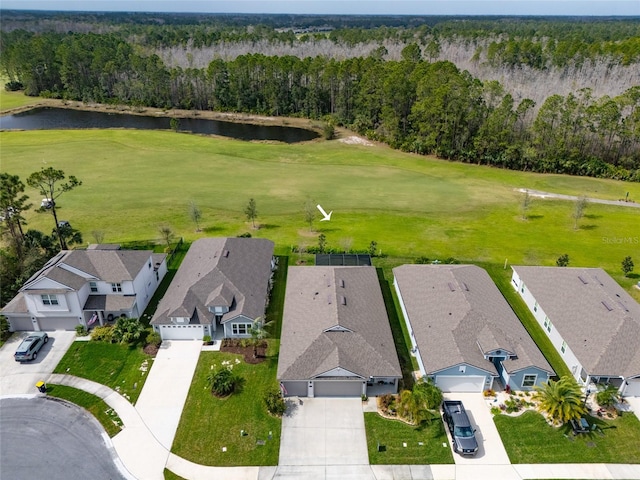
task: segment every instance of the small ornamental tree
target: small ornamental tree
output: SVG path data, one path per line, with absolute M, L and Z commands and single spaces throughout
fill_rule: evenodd
M 309 230 L 313 232 L 313 223 L 315 219 L 317 209 L 312 200 L 308 199 L 305 203 L 304 210 L 304 214 L 305 222 L 309 224 Z
M 200 209 L 197 204 L 193 201 L 191 201 L 189 205 L 189 215 L 192 221 L 195 223 L 196 227 L 196 232 L 200 232 L 201 231 L 200 226 L 200 221 L 202 217 L 202 213 Z
M 245 207 L 244 212 L 248 220 L 250 220 L 254 229 L 256 228 L 255 223 L 255 219 L 256 219 L 258 215 L 257 208 L 255 200 L 252 197 L 249 201 L 248 205 Z
M 326 248 L 326 243 L 327 243 L 325 234 L 321 233 L 318 238 L 318 252 L 320 253 L 324 253 Z
M 140 340 L 145 332 L 145 327 L 137 318 L 121 318 L 118 319 L 113 331 L 113 339 L 115 342 L 132 344 Z
M 632 256 L 628 256 L 623 259 L 622 264 L 622 270 L 626 277 L 628 277 L 631 272 L 633 271 L 634 267 L 634 263 L 631 257 Z
M 605 385 L 599 385 L 598 391 L 596 394 L 596 400 L 599 405 L 605 407 L 610 407 L 621 401 L 622 397 L 618 389 L 615 385 L 611 384 Z
M 556 261 L 556 265 L 559 267 L 564 267 L 568 266 L 569 262 L 569 258 L 568 254 L 562 254 Z

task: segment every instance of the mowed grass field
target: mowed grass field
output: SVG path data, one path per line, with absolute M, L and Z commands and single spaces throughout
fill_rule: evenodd
M 586 178 L 518 172 L 444 161 L 400 152 L 381 146 L 348 145 L 337 141 L 319 141 L 296 145 L 255 143 L 169 132 L 121 130 L 89 130 L 81 131 L 0 132 L 1 170 L 18 175 L 25 181 L 28 175 L 44 166 L 52 166 L 78 177 L 84 185 L 60 197 L 58 215 L 83 232 L 85 242 L 93 242 L 92 231 L 102 231 L 106 242 L 159 239 L 158 226 L 169 225 L 177 235 L 191 241 L 201 236 L 236 235 L 246 232 L 276 241 L 278 253 L 288 253 L 291 246 L 316 245 L 318 232 L 325 233 L 329 247 L 350 244 L 352 248 L 365 249 L 373 239 L 383 254 L 411 259 L 422 255 L 442 259 L 453 256 L 460 260 L 496 263 L 553 265 L 560 254 L 569 253 L 571 266 L 601 266 L 630 288 L 636 279 L 624 279 L 620 270 L 621 259 L 630 254 L 640 266 L 640 209 L 589 204 L 578 230 L 574 229 L 574 202 L 533 199 L 526 221 L 521 218 L 522 195 L 514 190 L 522 188 L 616 200 L 626 196 L 640 202 L 640 184 Z M 304 203 L 309 199 L 334 212 L 330 222 L 315 221 L 313 233 L 304 219 Z M 50 231 L 53 225 L 51 215 L 30 212 L 26 216 L 30 227 Z M 254 231 L 242 212 L 251 197 L 256 199 L 260 229 Z M 196 233 L 188 212 L 189 201 L 194 201 L 202 211 L 201 232 Z M 35 206 L 39 206 L 41 195 L 31 188 L 26 189 Z
M 8 92 L 4 89 L 4 85 L 8 80 L 4 77 L 0 77 L 0 112 L 27 105 L 35 104 L 42 101 L 42 98 L 25 96 L 22 91 L 14 92 Z

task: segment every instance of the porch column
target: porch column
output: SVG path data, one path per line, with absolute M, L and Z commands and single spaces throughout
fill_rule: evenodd
M 100 326 L 104 326 L 104 318 L 103 311 L 97 310 L 98 318 Z

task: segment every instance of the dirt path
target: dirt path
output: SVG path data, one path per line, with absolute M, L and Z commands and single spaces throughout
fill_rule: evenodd
M 554 199 L 574 201 L 578 200 L 580 197 L 570 195 L 558 194 L 534 190 L 520 188 L 515 190 L 522 193 L 527 193 L 532 197 L 547 199 Z M 619 200 L 608 200 L 592 198 L 587 198 L 588 203 L 594 203 L 629 207 L 636 208 L 640 208 L 640 204 L 629 201 Z

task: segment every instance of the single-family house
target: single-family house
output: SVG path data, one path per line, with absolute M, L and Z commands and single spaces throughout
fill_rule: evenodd
M 313 397 L 377 395 L 385 393 L 396 393 L 402 375 L 375 267 L 356 267 L 309 266 L 305 267 L 290 267 L 288 272 L 277 374 L 283 394 L 287 396 Z
M 433 379 L 444 392 L 480 392 L 487 389 L 497 389 L 508 386 L 512 390 L 529 390 L 548 380 L 555 373 L 485 270 L 474 265 L 404 265 L 393 269 L 395 287 L 412 344 L 412 352 L 416 358 L 422 375 Z
M 93 245 L 85 250 L 62 251 L 52 258 L 22 286 L 18 293 L 1 311 L 8 318 L 11 331 L 30 330 L 72 330 L 78 325 L 89 327 L 106 324 L 113 321 L 118 317 L 140 318 L 167 271 L 166 255 L 144 250 L 122 250 L 116 245 Z
M 197 239 L 191 246 L 164 296 L 161 300 L 150 323 L 164 340 L 196 339 L 201 341 L 205 335 L 215 338 L 249 338 L 252 324 L 259 317 L 264 316 L 275 262 L 273 254 L 275 243 L 265 239 L 220 237 Z
M 512 285 L 520 295 L 578 382 L 588 387 L 594 383 L 610 383 L 619 387 L 621 394 L 629 396 L 640 396 L 640 305 L 601 268 L 540 267 L 536 266 L 513 266 Z

